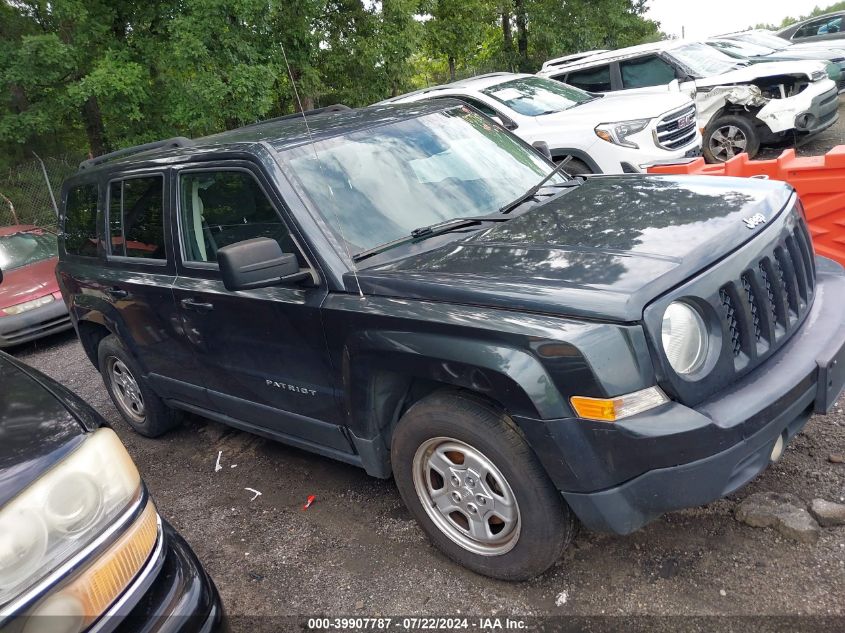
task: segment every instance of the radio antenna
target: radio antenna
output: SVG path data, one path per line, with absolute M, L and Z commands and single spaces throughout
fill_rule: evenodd
M 321 172 L 325 175 L 323 163 L 320 159 L 307 118 L 306 114 L 301 101 L 296 84 L 285 50 L 284 45 L 280 43 L 280 46 L 297 104 L 301 114 L 308 138 Z M 352 267 L 352 272 L 358 291 L 360 298 L 364 298 L 357 272 L 357 267 L 349 249 L 349 243 L 346 239 L 343 228 L 343 225 L 335 207 L 332 208 L 333 212 L 337 221 L 337 226 L 347 255 Z M 327 184 L 328 191 L 332 199 L 335 200 L 333 189 Z

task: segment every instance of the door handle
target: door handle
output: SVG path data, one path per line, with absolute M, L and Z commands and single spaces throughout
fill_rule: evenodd
M 110 288 L 105 291 L 111 298 L 116 299 L 122 299 L 128 297 L 129 293 L 127 291 L 116 287 L 114 288 Z
M 204 302 L 199 302 L 191 298 L 181 299 L 180 303 L 184 309 L 192 310 L 198 312 L 205 312 L 213 310 L 213 304 Z

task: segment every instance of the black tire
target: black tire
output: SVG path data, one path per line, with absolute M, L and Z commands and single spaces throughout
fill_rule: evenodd
M 573 176 L 577 175 L 590 174 L 594 173 L 592 169 L 583 161 L 574 157 L 569 159 L 563 169 L 567 173 Z M 558 164 L 567 158 L 568 157 L 555 158 L 555 163 Z
M 168 407 L 153 391 L 143 376 L 138 365 L 132 356 L 128 353 L 115 335 L 109 335 L 100 342 L 98 349 L 98 365 L 107 390 L 117 410 L 134 431 L 146 437 L 157 437 L 172 429 L 180 423 L 181 416 L 179 412 Z M 139 401 L 142 408 L 136 410 L 131 407 Z M 134 381 L 134 386 L 130 386 L 130 381 Z
M 702 142 L 702 151 L 707 163 L 721 163 L 743 151 L 752 159 L 757 155 L 760 145 L 760 137 L 752 121 L 748 117 L 736 115 L 724 115 L 710 122 L 705 129 Z M 732 139 L 731 134 L 735 134 L 735 139 L 744 142 L 744 148 L 741 148 L 737 142 L 730 142 Z
M 432 543 L 454 561 L 480 574 L 509 581 L 527 580 L 543 573 L 556 562 L 575 536 L 577 520 L 548 477 L 513 421 L 505 414 L 470 393 L 442 391 L 430 395 L 415 404 L 405 413 L 394 430 L 391 445 L 392 468 L 398 489 L 406 505 L 427 534 Z M 437 505 L 427 496 L 430 510 L 425 509 L 416 483 L 414 473 L 420 463 L 428 465 L 428 460 L 414 461 L 419 451 L 426 456 L 425 445 L 434 442 L 447 454 L 454 455 L 448 448 L 456 444 L 443 439 L 453 440 L 477 451 L 492 463 L 503 477 L 507 493 L 512 492 L 518 506 L 516 527 L 510 530 L 510 549 L 497 553 L 477 553 L 455 541 L 454 527 L 441 528 L 434 520 L 448 525 L 453 515 L 470 516 L 464 512 L 437 515 Z M 481 487 L 470 489 L 474 482 L 461 479 L 460 485 L 449 479 L 436 489 L 450 496 L 457 493 L 474 502 Z M 479 513 L 475 525 L 492 524 L 495 517 L 482 520 Z M 488 505 L 491 515 L 498 502 L 498 494 L 495 500 L 478 505 Z M 430 479 L 424 479 L 423 487 L 430 486 Z M 454 477 L 463 477 L 458 469 Z M 436 474 L 423 476 L 436 479 Z M 463 468 L 464 474 L 473 472 Z M 497 547 L 507 547 L 509 542 Z

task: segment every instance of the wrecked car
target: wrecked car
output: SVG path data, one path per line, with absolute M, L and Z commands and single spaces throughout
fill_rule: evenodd
M 818 133 L 834 124 L 838 118 L 838 86 L 829 77 L 824 63 L 813 61 L 788 61 L 752 64 L 732 58 L 703 43 L 674 40 L 654 43 L 597 54 L 574 63 L 541 70 L 538 75 L 556 79 L 592 92 L 647 93 L 669 89 L 679 89 L 689 94 L 697 104 L 699 125 L 703 135 L 703 153 L 708 162 L 722 162 L 742 152 L 753 158 L 761 145 L 779 142 L 795 135 L 805 137 Z
M 458 100 L 436 100 L 293 115 L 199 139 L 174 139 L 86 161 L 64 185 L 61 198 L 59 283 L 85 352 L 100 372 L 113 401 L 127 423 L 144 436 L 162 435 L 187 411 L 394 479 L 402 499 L 434 544 L 452 559 L 480 573 L 511 580 L 531 578 L 552 566 L 573 539 L 578 519 L 588 527 L 626 535 L 669 510 L 707 503 L 740 488 L 775 460 L 813 412 L 828 412 L 845 383 L 844 270 L 836 263 L 814 255 L 801 204 L 788 184 L 775 181 L 633 174 L 573 177 L 525 142 Z

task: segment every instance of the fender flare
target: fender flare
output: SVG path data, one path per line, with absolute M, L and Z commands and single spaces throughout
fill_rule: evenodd
M 554 159 L 571 155 L 574 158 L 580 160 L 589 166 L 594 174 L 601 174 L 603 172 L 596 162 L 585 152 L 582 150 L 574 148 L 561 148 L 555 147 L 550 150 L 553 158 Z
M 540 361 L 526 351 L 497 343 L 429 333 L 416 333 L 396 331 L 363 331 L 348 341 L 343 354 L 343 387 L 349 429 L 356 437 L 371 438 L 380 434 L 385 424 L 383 418 L 376 415 L 373 407 L 374 383 L 380 376 L 388 375 L 427 380 L 473 391 L 500 403 L 511 415 L 537 419 L 553 419 L 571 415 L 571 410 Z M 397 409 L 402 403 L 397 401 L 392 408 Z

